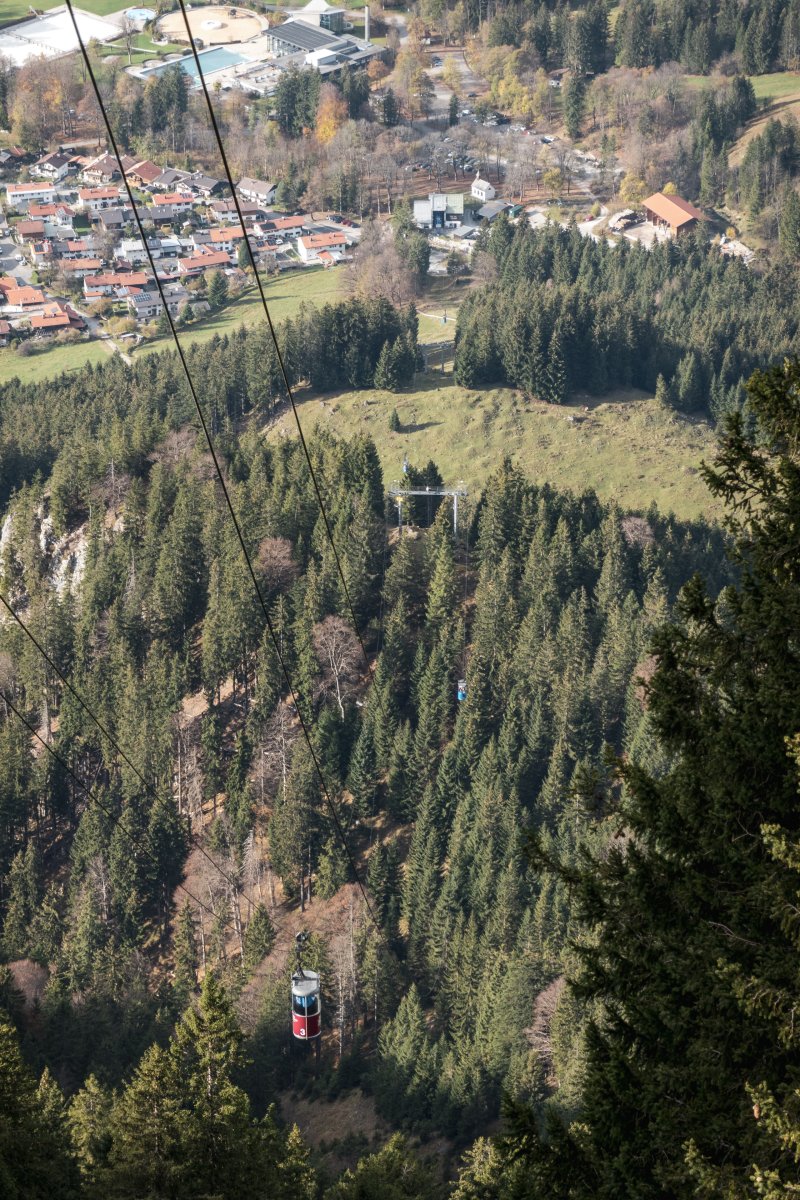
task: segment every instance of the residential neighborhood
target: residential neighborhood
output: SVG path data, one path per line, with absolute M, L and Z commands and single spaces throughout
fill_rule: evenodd
M 358 241 L 360 230 L 352 221 L 346 230 L 323 214 L 291 213 L 274 208 L 277 184 L 248 177 L 241 179 L 235 202 L 220 179 L 129 156 L 121 159 L 127 182 L 133 190 L 148 245 L 143 242 L 117 160 L 104 150 L 88 156 L 58 148 L 36 157 L 17 151 L 0 164 L 2 183 L 0 246 L 3 275 L 0 279 L 0 340 L 4 345 L 55 338 L 106 337 L 138 340 L 153 333 L 164 309 L 152 266 L 154 262 L 172 317 L 187 321 L 201 318 L 211 310 L 206 296 L 212 276 L 219 271 L 226 278 L 225 297 L 233 299 L 248 285 L 249 254 L 243 248 L 246 234 L 259 270 L 270 272 L 330 268 L 344 261 Z

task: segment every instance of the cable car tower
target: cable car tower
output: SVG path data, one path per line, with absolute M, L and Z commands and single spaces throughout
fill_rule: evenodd
M 303 953 L 309 936 L 308 931 L 300 931 L 295 936 L 295 969 L 292 975 L 291 995 L 292 999 L 292 1033 L 294 1038 L 305 1042 L 321 1038 L 321 982 L 319 973 L 305 969 L 302 964 Z M 319 1040 L 316 1044 L 317 1054 L 319 1051 Z
M 388 490 L 390 496 L 394 498 L 398 511 L 398 529 L 401 537 L 403 528 L 402 511 L 402 506 L 407 497 L 418 496 L 428 497 L 441 496 L 453 497 L 453 524 L 454 538 L 458 537 L 458 500 L 467 498 L 467 491 L 463 486 L 453 489 L 429 487 L 421 488 L 413 488 L 397 483 L 393 483 Z M 405 473 L 407 459 L 404 463 L 404 471 Z

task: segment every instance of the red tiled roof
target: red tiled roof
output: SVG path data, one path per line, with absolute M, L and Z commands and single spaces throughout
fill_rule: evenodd
M 78 195 L 81 200 L 96 199 L 120 199 L 120 191 L 118 187 L 108 186 L 110 187 L 83 188 L 79 190 Z
M 98 258 L 86 257 L 65 261 L 61 268 L 64 272 L 84 270 L 97 270 L 102 267 L 102 259 Z
M 46 315 L 35 315 L 31 317 L 31 327 L 34 329 L 42 329 L 64 327 L 69 326 L 71 322 L 68 314 L 60 312 L 58 314 Z
M 26 286 L 24 287 L 16 287 L 7 291 L 6 298 L 9 305 L 22 307 L 30 305 L 44 304 L 45 300 L 44 294 L 36 288 Z
M 306 249 L 315 249 L 336 246 L 346 244 L 346 238 L 343 232 L 337 231 L 332 231 L 328 233 L 321 233 L 308 235 L 300 238 L 299 240 Z
M 241 226 L 228 226 L 210 230 L 210 240 L 213 242 L 224 242 L 230 240 L 240 239 L 244 237 L 244 232 Z
M 644 208 L 651 212 L 674 228 L 678 228 L 692 220 L 703 220 L 703 213 L 687 201 L 677 196 L 667 196 L 661 193 L 655 193 L 643 201 Z

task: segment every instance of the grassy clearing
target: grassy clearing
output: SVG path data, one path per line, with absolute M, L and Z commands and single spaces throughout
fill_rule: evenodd
M 0 11 L 0 27 L 10 23 L 22 20 L 30 15 L 30 0 L 3 0 L 2 7 Z M 58 6 L 63 0 L 40 0 L 36 7 L 45 11 Z M 80 7 L 86 7 L 82 3 Z
M 341 293 L 341 276 L 336 269 L 324 270 L 320 268 L 286 274 L 264 281 L 264 290 L 273 321 L 277 323 L 295 315 L 302 304 L 322 304 L 337 299 Z M 229 333 L 242 325 L 249 326 L 261 323 L 265 320 L 260 299 L 254 286 L 222 311 L 212 315 L 181 333 L 181 342 L 186 345 L 208 341 L 215 335 Z M 173 339 L 166 337 L 147 343 L 135 352 L 136 356 L 170 348 Z
M 399 477 L 404 455 L 420 466 L 432 458 L 450 484 L 462 479 L 475 495 L 507 453 L 535 480 L 577 490 L 593 487 L 604 500 L 616 500 L 625 508 L 644 509 L 654 500 L 660 509 L 688 518 L 719 513 L 699 474 L 700 461 L 713 453 L 714 433 L 706 423 L 690 421 L 660 409 L 641 392 L 620 392 L 600 403 L 585 396 L 569 406 L 523 405 L 517 393 L 506 389 L 471 391 L 452 384 L 452 375 L 427 374 L 414 391 L 397 394 L 372 391 L 301 398 L 301 416 L 308 427 L 320 422 L 339 436 L 365 432 L 375 440 L 387 481 Z M 275 439 L 292 433 L 292 425 L 285 415 L 271 427 L 268 436 Z M 400 434 L 389 431 L 389 416 L 396 407 L 402 428 Z M 591 411 L 583 412 L 584 401 Z
M 91 341 L 83 343 L 61 346 L 56 345 L 25 358 L 21 357 L 12 349 L 0 349 L 0 384 L 4 384 L 16 377 L 24 383 L 35 383 L 62 373 L 76 371 L 88 363 L 95 364 L 108 361 L 109 355 L 99 342 Z
M 126 4 L 124 0 L 79 0 L 77 7 L 87 12 L 89 12 L 101 17 L 118 12 L 130 6 L 133 2 Z
M 800 94 L 800 72 L 778 72 L 764 75 L 750 77 L 754 92 L 757 99 L 771 102 L 777 99 Z
M 184 51 L 187 47 L 176 44 L 155 44 L 147 34 L 138 34 L 132 41 L 132 65 L 139 65 L 146 60 L 164 57 L 168 54 L 180 51 Z M 121 58 L 127 63 L 128 54 L 124 39 L 119 41 L 103 44 L 99 50 L 101 57 L 117 56 Z

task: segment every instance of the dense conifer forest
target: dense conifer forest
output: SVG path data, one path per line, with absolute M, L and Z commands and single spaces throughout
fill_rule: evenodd
M 796 265 L 786 261 L 756 275 L 737 260 L 724 258 L 704 240 L 689 238 L 664 242 L 649 250 L 623 242 L 616 248 L 554 225 L 535 232 L 524 222 L 515 226 L 501 217 L 483 237 L 483 249 L 498 265 L 498 282 L 472 292 L 459 309 L 455 367 L 457 381 L 469 386 L 504 382 L 559 404 L 575 389 L 602 395 L 615 388 L 634 385 L 655 393 L 659 401 L 684 412 L 707 413 L 717 420 L 743 407 L 745 379 L 755 367 L 800 350 L 800 332 L 795 301 L 798 277 Z
M 0 630 L 0 1181 L 9 1197 L 438 1197 L 782 1196 L 794 1177 L 793 1138 L 797 748 L 797 368 L 788 365 L 750 383 L 745 418 L 733 402 L 709 486 L 730 503 L 731 530 L 603 505 L 596 496 L 534 485 L 506 461 L 464 512 L 455 537 L 449 501 L 416 499 L 399 538 L 373 443 L 316 432 L 308 441 L 346 592 L 299 441 L 263 436 L 281 394 L 277 355 L 258 328 L 193 349 L 189 355 L 275 638 L 270 635 L 173 355 L 144 357 L 130 371 L 117 361 L 39 386 L 6 388 L 0 407 L 2 593 L 49 656 L 49 663 L 6 612 Z M 409 376 L 416 362 L 416 313 L 351 300 L 284 324 L 280 345 L 293 381 L 306 359 L 330 373 L 336 346 L 358 347 L 337 359 L 340 385 L 370 387 L 385 346 Z M 636 252 L 609 254 L 567 232 L 506 236 L 501 223 L 490 236 L 505 273 L 525 269 L 519 312 L 545 320 L 547 299 L 618 270 L 616 292 L 632 296 Z M 280 1114 L 280 1096 L 297 1087 L 321 1102 L 359 1086 L 396 1136 L 334 1179 Z M 319 1075 L 289 1052 L 287 936 L 337 902 L 343 915 L 337 935 L 312 934 L 308 960 L 323 976 L 326 1029 Z M 688 271 L 709 291 L 746 280 L 691 245 L 655 251 L 645 262 L 665 298 L 657 319 L 676 332 Z M 467 300 L 456 364 L 480 341 L 481 310 Z M 452 1182 L 424 1154 L 429 1136 L 448 1139 Z M 435 462 L 408 470 L 423 487 L 441 482 Z M 749 366 L 730 362 L 730 389 Z M 742 321 L 744 299 L 724 310 Z M 370 905 L 358 894 L 351 854 Z

